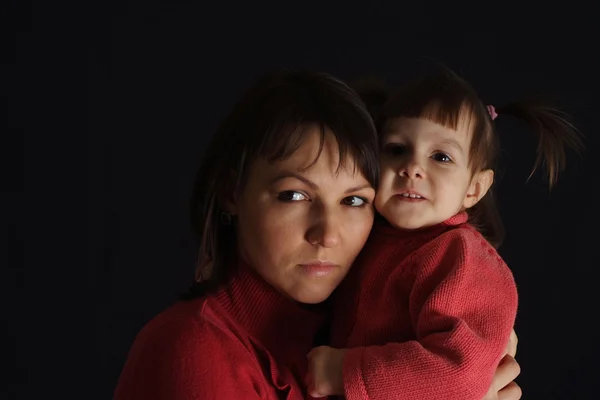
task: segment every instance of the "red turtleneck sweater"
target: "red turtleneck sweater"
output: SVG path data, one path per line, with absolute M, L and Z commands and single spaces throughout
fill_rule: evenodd
M 247 267 L 243 265 L 227 287 L 213 294 L 190 301 L 179 302 L 159 315 L 147 324 L 138 335 L 131 349 L 116 390 L 115 400 L 260 399 L 304 399 L 306 395 L 304 379 L 307 370 L 306 355 L 311 348 L 313 339 L 325 316 L 319 312 L 311 311 L 282 296 Z
M 488 390 L 497 365 L 502 356 L 515 320 L 517 308 L 517 291 L 511 272 L 492 246 L 467 222 L 467 213 L 462 213 L 434 227 L 410 231 L 399 230 L 382 221 L 377 222 L 366 246 L 336 294 L 332 346 L 349 349 L 345 356 L 343 369 L 346 399 L 447 400 L 480 400 Z

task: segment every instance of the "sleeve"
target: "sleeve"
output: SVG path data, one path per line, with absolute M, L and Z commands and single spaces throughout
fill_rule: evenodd
M 217 399 L 261 399 L 261 371 L 259 365 L 253 356 L 231 332 L 225 331 L 207 321 L 194 321 L 198 323 L 171 322 L 142 331 L 135 340 L 117 386 L 114 400 L 174 400 Z
M 432 400 L 436 399 L 459 400 L 481 400 L 488 390 L 514 324 L 517 308 L 517 290 L 511 272 L 495 251 L 480 235 L 465 229 L 457 229 L 423 247 L 414 257 L 415 280 L 409 299 L 409 307 L 416 340 L 406 342 L 349 349 L 345 356 L 343 369 L 345 393 L 348 400 L 361 399 Z

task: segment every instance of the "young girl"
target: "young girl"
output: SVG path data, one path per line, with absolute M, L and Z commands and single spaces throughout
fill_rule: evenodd
M 581 140 L 576 130 L 551 108 L 524 102 L 516 103 L 497 109 L 483 104 L 469 84 L 450 71 L 419 80 L 385 100 L 383 106 L 372 110 L 379 128 L 382 151 L 380 183 L 374 205 L 380 216 L 365 247 L 336 295 L 331 347 L 318 347 L 309 353 L 309 390 L 312 396 L 345 395 L 347 399 L 442 399 L 479 400 L 484 396 L 505 349 L 517 312 L 517 289 L 511 272 L 495 250 L 502 240 L 502 229 L 491 191 L 494 178 L 494 163 L 500 146 L 492 124 L 497 116 L 512 115 L 529 123 L 539 139 L 538 155 L 533 171 L 543 162 L 547 167 L 550 187 L 556 182 L 558 172 L 565 166 L 565 148 L 581 149 Z

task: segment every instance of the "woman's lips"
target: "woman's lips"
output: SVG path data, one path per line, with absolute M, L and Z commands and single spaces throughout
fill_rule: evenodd
M 310 261 L 310 262 L 299 264 L 299 265 L 304 271 L 308 275 L 318 277 L 325 276 L 331 273 L 340 266 L 333 263 L 326 261 Z

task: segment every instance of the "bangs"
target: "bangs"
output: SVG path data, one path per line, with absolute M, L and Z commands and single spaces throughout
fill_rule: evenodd
M 373 156 L 369 149 L 362 149 L 349 139 L 352 135 L 338 128 L 332 127 L 321 122 L 309 122 L 301 124 L 292 125 L 285 127 L 275 127 L 272 131 L 271 140 L 265 143 L 265 145 L 257 155 L 272 163 L 285 160 L 292 156 L 302 145 L 307 137 L 307 132 L 315 128 L 319 129 L 319 148 L 313 160 L 302 169 L 307 170 L 316 164 L 320 157 L 324 147 L 327 131 L 332 133 L 338 146 L 339 156 L 336 172 L 338 172 L 342 169 L 347 169 L 354 173 L 361 172 L 370 183 L 376 186 L 378 173 L 377 172 L 377 162 L 373 160 Z
M 374 123 L 363 103 L 347 86 L 341 86 L 347 96 L 341 97 L 339 92 L 312 89 L 309 84 L 290 85 L 286 90 L 279 90 L 264 97 L 260 105 L 256 107 L 252 119 L 263 123 L 254 124 L 255 128 L 248 131 L 244 138 L 246 142 L 244 163 L 257 157 L 263 158 L 269 162 L 283 161 L 293 155 L 307 138 L 307 131 L 316 127 L 320 132 L 320 144 L 316 157 L 305 169 L 312 167 L 318 160 L 324 147 L 327 130 L 332 133 L 338 146 L 339 158 L 337 169 L 347 168 L 354 172 L 360 171 L 376 189 L 379 178 L 378 147 Z
M 461 124 L 466 124 L 469 132 L 473 132 L 473 125 L 477 123 L 477 114 L 473 108 L 475 105 L 463 99 L 463 102 L 455 102 L 442 101 L 445 99 L 438 99 L 428 104 L 424 104 L 420 109 L 415 109 L 414 112 L 403 116 L 408 117 L 425 119 L 442 126 L 454 130 L 458 130 Z
M 456 131 L 463 118 L 468 119 L 469 125 L 474 124 L 478 126 L 482 111 L 480 100 L 470 87 L 458 77 L 452 74 L 440 74 L 419 80 L 411 84 L 394 94 L 383 108 L 382 117 L 386 120 L 390 118 L 404 117 L 411 118 L 422 118 Z
M 437 75 L 427 76 L 406 86 L 392 95 L 383 107 L 378 122 L 378 128 L 381 133 L 385 123 L 391 119 L 401 117 L 426 119 L 437 124 L 457 131 L 462 127 L 466 125 L 467 132 L 471 135 L 471 145 L 469 153 L 469 163 L 471 167 L 479 168 L 485 165 L 487 160 L 492 161 L 493 157 L 487 154 L 486 145 L 490 140 L 494 141 L 490 117 L 485 107 L 472 87 L 465 81 L 450 71 L 446 71 Z

